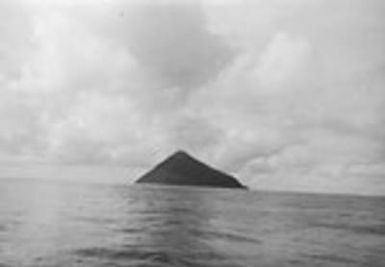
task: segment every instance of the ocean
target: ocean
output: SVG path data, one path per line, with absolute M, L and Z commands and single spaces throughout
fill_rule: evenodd
M 252 266 L 258 267 L 301 266 L 362 266 L 385 267 L 385 197 L 373 197 L 309 194 L 200 188 L 121 184 L 115 185 L 41 181 L 37 180 L 3 179 L 0 183 L 0 266 L 34 267 L 105 266 L 219 266 L 223 267 Z

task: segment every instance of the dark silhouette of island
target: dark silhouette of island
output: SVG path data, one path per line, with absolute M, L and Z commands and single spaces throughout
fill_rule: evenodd
M 233 177 L 209 166 L 199 161 L 183 151 L 178 151 L 157 165 L 151 170 L 138 179 L 135 183 L 146 183 L 166 185 L 200 186 L 207 187 L 234 188 L 247 189 L 247 187 L 243 185 Z

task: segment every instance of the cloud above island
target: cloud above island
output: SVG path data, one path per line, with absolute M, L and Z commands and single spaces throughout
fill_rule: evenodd
M 28 164 L 45 165 L 103 165 L 145 170 L 177 149 L 184 149 L 213 165 L 239 176 L 242 182 L 254 188 L 378 194 L 385 194 L 385 93 L 383 89 L 385 84 L 385 24 L 383 18 L 385 5 L 379 0 L 326 3 L 322 1 L 144 1 L 58 1 L 10 0 L 0 2 L 0 164 L 3 168 Z

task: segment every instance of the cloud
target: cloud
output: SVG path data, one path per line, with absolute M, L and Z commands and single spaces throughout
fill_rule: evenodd
M 170 139 L 170 143 L 174 144 L 175 148 L 182 147 L 189 151 L 197 153 L 208 152 L 218 145 L 222 137 L 223 133 L 222 129 L 217 128 L 213 125 L 204 117 L 199 117 L 196 115 L 186 115 L 182 113 L 183 115 L 175 120 L 176 122 L 169 131 L 171 132 Z
M 383 49 L 385 41 L 381 12 L 383 4 L 374 0 L 367 4 L 325 3 L 314 1 L 229 1 L 225 6 L 212 1 L 192 2 L 160 1 L 155 3 L 138 1 L 86 2 L 82 5 L 70 2 L 49 4 L 38 1 L 2 1 L 0 11 L 0 86 L 0 160 L 3 165 L 31 162 L 54 164 L 76 164 L 119 165 L 134 169 L 146 169 L 176 149 L 186 149 L 213 165 L 240 176 L 243 182 L 259 188 L 356 192 L 363 187 L 366 193 L 376 193 L 385 188 L 380 178 L 384 164 L 384 64 Z
M 273 92 L 277 90 L 286 90 L 290 89 L 294 86 L 298 86 L 298 82 L 304 82 L 309 74 L 307 71 L 311 57 L 311 48 L 308 42 L 303 38 L 282 33 L 277 33 L 262 54 L 257 68 L 255 71 L 256 78 L 259 81 L 260 89 L 265 90 L 269 92 Z
M 32 30 L 31 22 L 28 15 L 27 10 L 10 1 L 2 1 L 0 4 L 0 35 L 2 40 L 0 46 L 0 84 L 6 82 L 10 79 L 14 79 L 20 77 L 20 66 L 29 55 L 31 51 L 30 49 Z
M 0 100 L 0 119 L 2 132 L 0 136 L 0 145 L 3 151 L 7 151 L 10 155 L 27 154 L 33 153 L 36 150 L 40 150 L 44 145 L 41 136 L 43 129 L 42 125 L 37 116 L 36 112 L 39 107 L 29 101 L 18 94 L 11 94 L 9 95 L 4 95 Z
M 140 65 L 141 69 L 158 88 L 176 88 L 184 92 L 189 89 L 196 89 L 210 81 L 215 80 L 216 76 L 231 62 L 234 56 L 234 52 L 229 45 L 222 40 L 220 36 L 209 30 L 205 12 L 201 5 L 192 1 L 174 2 L 176 1 L 156 2 L 145 1 L 141 4 L 130 5 L 121 4 L 110 9 L 106 16 L 105 24 L 101 27 L 108 38 L 126 46 Z

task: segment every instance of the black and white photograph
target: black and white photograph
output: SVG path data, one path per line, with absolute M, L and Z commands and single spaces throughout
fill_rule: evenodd
M 385 267 L 385 1 L 381 0 L 0 0 L 0 267 Z

